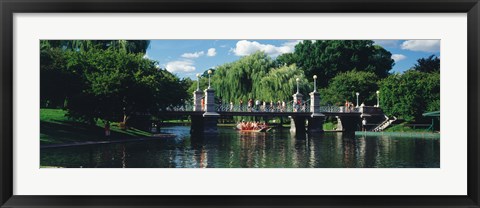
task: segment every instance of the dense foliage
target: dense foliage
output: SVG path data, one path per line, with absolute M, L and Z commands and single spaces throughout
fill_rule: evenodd
M 392 54 L 388 51 L 378 45 L 374 45 L 374 42 L 370 40 L 318 40 L 314 41 L 306 40 L 296 45 L 293 55 L 289 54 L 284 54 L 278 57 L 279 64 L 288 64 L 296 63 L 298 67 L 302 69 L 310 81 L 313 75 L 319 76 L 319 86 L 323 88 L 328 86 L 328 82 L 339 73 L 345 72 L 353 70 L 372 72 L 376 74 L 379 78 L 383 78 L 387 76 L 392 68 L 394 62 L 391 58 Z
M 276 67 L 275 61 L 263 52 L 258 52 L 251 55 L 243 57 L 237 61 L 225 64 L 217 67 L 211 77 L 212 86 L 216 91 L 216 96 L 224 102 L 234 102 L 237 106 L 241 100 L 246 104 L 249 98 L 266 102 L 282 100 L 285 101 L 291 100 L 293 94 L 296 90 L 296 78 L 300 78 L 300 92 L 306 94 L 312 89 L 308 87 L 307 80 L 304 75 L 302 70 L 298 69 L 295 65 Z M 200 85 L 200 89 L 205 89 L 208 85 L 208 76 L 205 72 L 201 77 Z M 195 81 L 189 89 L 190 93 L 198 87 Z
M 422 114 L 428 111 L 440 111 L 440 72 L 427 73 L 414 70 L 409 70 L 402 74 L 395 74 L 388 77 L 380 82 L 381 100 L 381 106 L 385 113 L 389 115 L 394 115 L 408 121 L 415 120 L 420 120 L 424 119 Z
M 440 59 L 434 55 L 432 55 L 427 58 L 423 58 L 419 59 L 413 68 L 414 69 L 423 72 L 439 72 L 440 68 Z
M 376 74 L 372 72 L 358 71 L 355 70 L 341 73 L 334 77 L 330 82 L 327 88 L 321 90 L 322 100 L 322 104 L 337 105 L 342 105 L 346 101 L 350 101 L 356 104 L 356 93 L 359 92 L 359 104 L 364 103 L 365 105 L 372 106 L 376 104 L 376 93 L 375 93 L 378 88 L 377 81 L 379 80 Z
M 49 41 L 41 41 L 41 104 L 48 107 L 64 107 L 72 117 L 93 123 L 95 119 L 117 120 L 126 119 L 138 113 L 149 113 L 154 115 L 161 110 L 171 105 L 180 105 L 187 97 L 187 88 L 192 82 L 188 80 L 181 80 L 167 71 L 157 68 L 155 62 L 144 58 L 143 49 L 134 48 L 139 53 L 134 53 L 130 47 L 116 47 L 120 44 L 110 44 L 111 47 L 105 47 L 104 43 L 98 44 L 86 42 L 87 47 L 69 47 L 74 43 L 58 45 Z M 127 41 L 125 45 L 132 45 Z M 125 43 L 123 40 L 118 43 Z

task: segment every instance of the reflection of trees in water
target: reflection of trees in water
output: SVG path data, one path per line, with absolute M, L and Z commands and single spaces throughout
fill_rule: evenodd
M 356 141 L 355 137 L 353 132 L 351 133 L 342 133 L 341 136 L 342 141 L 343 145 L 343 161 L 344 167 L 356 167 Z
M 219 167 L 223 168 L 256 167 L 290 168 L 321 167 L 335 168 L 352 167 L 439 167 L 440 144 L 438 139 L 426 139 L 355 136 L 351 134 L 337 133 L 331 133 L 303 135 L 292 135 L 288 131 L 280 132 L 256 133 L 245 134 L 234 131 L 229 131 L 214 135 L 187 135 L 173 139 L 162 139 L 146 142 L 83 146 L 67 148 L 41 149 L 41 165 L 68 167 L 98 168 L 117 167 L 135 168 L 202 167 Z
M 313 168 L 316 167 L 317 163 L 317 155 L 315 143 L 316 140 L 320 140 L 323 139 L 323 134 L 309 134 L 308 137 L 308 152 L 309 150 L 308 157 L 309 155 L 308 162 L 308 166 L 305 167 Z
M 265 164 L 261 161 L 265 161 L 265 145 L 266 133 L 249 133 L 239 132 L 239 138 L 241 147 L 240 151 L 240 155 L 241 167 L 261 167 Z
M 356 156 L 357 160 L 356 163 L 357 163 L 356 167 L 365 167 L 365 162 L 366 144 L 366 140 L 365 136 L 361 136 L 357 138 L 356 139 L 357 144 L 356 147 Z

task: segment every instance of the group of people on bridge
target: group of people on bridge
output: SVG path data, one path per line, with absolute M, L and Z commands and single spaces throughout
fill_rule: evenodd
M 229 111 L 238 111 L 259 112 L 286 112 L 287 110 L 287 105 L 285 101 L 280 101 L 279 99 L 276 103 L 272 100 L 269 101 L 271 102 L 256 100 L 255 101 L 251 98 L 249 98 L 245 107 L 244 102 L 241 98 L 238 104 L 239 104 L 237 109 L 233 101 L 230 101 Z M 299 101 L 294 106 L 296 110 L 301 111 L 305 111 L 306 105 L 306 103 L 303 103 Z
M 349 102 L 347 99 L 344 106 L 345 112 L 354 112 L 355 110 L 358 106 L 358 103 L 356 107 L 353 102 Z M 365 105 L 363 102 L 360 106 L 360 107 L 364 107 Z
M 287 107 L 287 102 L 278 100 L 277 103 L 270 99 L 270 102 L 257 100 L 254 101 L 252 98 L 249 98 L 245 106 L 243 99 L 240 99 L 237 106 L 233 101 L 230 101 L 229 106 L 224 106 L 221 99 L 218 102 L 221 111 L 233 111 L 256 112 L 287 112 L 288 110 L 292 110 L 295 112 L 305 112 L 307 107 L 307 102 L 303 102 L 299 100 L 296 102 L 291 101 L 288 103 L 293 103 L 293 109 Z M 203 111 L 205 108 L 205 101 L 203 97 L 201 100 L 201 107 Z

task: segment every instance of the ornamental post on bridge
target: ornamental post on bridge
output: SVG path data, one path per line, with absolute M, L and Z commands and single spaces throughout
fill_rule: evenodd
M 308 132 L 313 133 L 319 133 L 323 132 L 323 125 L 325 117 L 325 115 L 320 112 L 320 94 L 317 90 L 316 82 L 317 76 L 315 75 L 313 76 L 314 82 L 314 91 L 309 94 L 310 96 L 310 108 L 311 116 L 308 120 Z
M 297 91 L 293 96 L 293 111 L 295 112 L 299 112 L 301 111 L 301 107 L 303 103 L 303 95 L 299 93 L 299 83 L 300 79 L 298 78 L 296 78 L 297 87 Z
M 200 78 L 200 74 L 197 74 L 197 88 L 193 93 L 193 102 L 194 100 L 193 107 L 193 111 L 202 111 L 202 99 L 204 95 L 204 93 L 200 90 L 199 85 Z
M 214 98 L 214 94 L 215 90 L 211 88 L 210 81 L 210 77 L 213 71 L 209 70 L 208 71 L 209 79 L 209 83 L 208 88 L 204 90 L 205 94 L 205 112 L 203 115 L 204 119 L 203 124 L 204 122 L 204 133 L 218 133 L 218 130 L 217 125 L 218 121 L 217 120 L 220 115 L 216 112 L 215 102 Z
M 291 116 L 291 126 L 290 130 L 291 132 L 300 133 L 304 133 L 305 131 L 305 117 L 301 116 Z M 300 112 L 302 108 L 303 96 L 299 91 L 299 83 L 300 79 L 298 78 L 296 78 L 297 87 L 297 91 L 293 96 L 293 112 Z

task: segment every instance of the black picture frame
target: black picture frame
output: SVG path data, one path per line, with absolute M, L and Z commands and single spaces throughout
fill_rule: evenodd
M 479 117 L 479 48 L 479 20 L 480 6 L 478 0 L 411 0 L 407 1 L 395 0 L 339 0 L 335 1 L 327 0 L 258 0 L 254 1 L 236 0 L 225 1 L 219 0 L 108 0 L 0 0 L 1 20 L 1 41 L 0 62 L 1 66 L 0 81 L 0 116 L 1 120 L 0 131 L 0 201 L 1 207 L 174 207 L 308 207 L 366 207 L 379 206 L 416 207 L 420 206 L 431 207 L 480 207 L 479 196 L 479 144 L 480 130 L 478 121 Z M 13 152 L 12 148 L 13 140 L 13 90 L 13 13 L 118 13 L 152 13 L 156 12 L 173 13 L 203 12 L 240 13 L 259 12 L 274 13 L 285 12 L 304 13 L 308 12 L 351 13 L 468 13 L 468 22 L 468 158 L 468 195 L 464 196 L 308 196 L 35 196 L 13 195 Z

